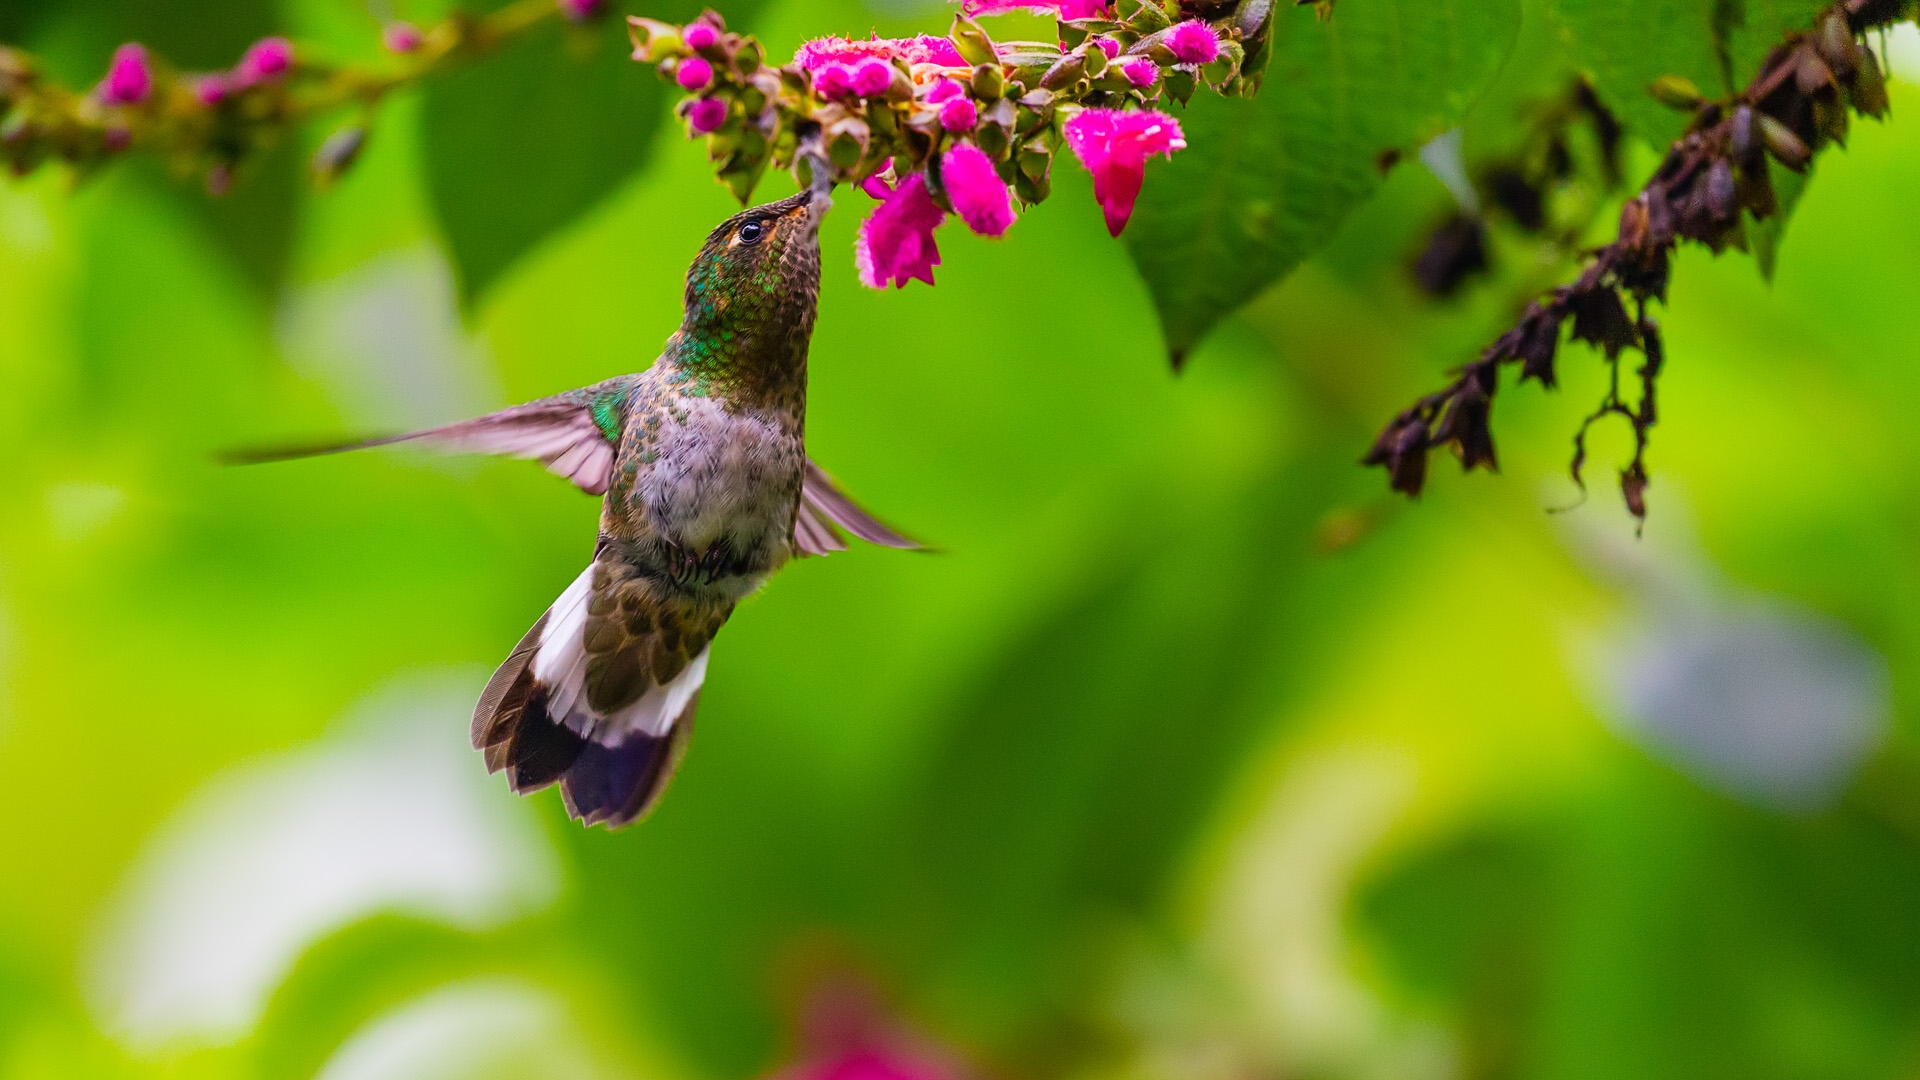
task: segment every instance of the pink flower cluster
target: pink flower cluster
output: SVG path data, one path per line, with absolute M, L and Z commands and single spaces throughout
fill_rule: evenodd
M 1154 110 L 1085 109 L 1068 120 L 1064 131 L 1069 148 L 1093 176 L 1095 195 L 1111 235 L 1119 236 L 1129 219 L 1143 184 L 1146 159 L 1157 154 L 1169 155 L 1187 145 L 1177 121 Z M 901 287 L 914 278 L 933 285 L 932 269 L 941 262 L 933 231 L 944 222 L 945 212 L 935 200 L 924 175 L 915 172 L 895 187 L 871 179 L 862 187 L 883 202 L 863 223 L 856 241 L 856 261 L 862 282 L 871 288 Z M 967 226 L 980 235 L 1000 238 L 1015 221 L 1009 190 L 987 155 L 971 143 L 956 143 L 940 157 L 939 179 L 948 203 Z
M 816 39 L 803 44 L 795 56 L 795 63 L 812 74 L 816 92 L 825 99 L 832 100 L 848 97 L 868 98 L 883 95 L 893 80 L 895 60 L 904 60 L 908 65 L 927 64 L 955 67 L 968 66 L 950 40 L 921 34 L 916 38 L 893 39 L 872 38 L 866 40 L 831 37 Z

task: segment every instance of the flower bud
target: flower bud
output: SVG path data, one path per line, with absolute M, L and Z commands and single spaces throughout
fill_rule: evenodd
M 1135 87 L 1144 89 L 1153 85 L 1159 75 L 1160 67 L 1150 59 L 1144 57 L 1129 62 L 1121 67 L 1121 72 L 1129 83 Z
M 893 80 L 893 68 L 891 64 L 879 59 L 867 59 L 853 68 L 849 80 L 852 93 L 858 97 L 869 98 L 883 95 Z
M 404 55 L 418 50 L 425 42 L 424 36 L 418 27 L 410 22 L 399 20 L 387 24 L 383 29 L 382 36 L 383 46 L 390 52 Z
M 1122 50 L 1119 42 L 1111 38 L 1101 37 L 1096 40 L 1096 45 L 1108 60 L 1116 59 Z
M 202 105 L 210 108 L 217 105 L 227 97 L 231 89 L 228 77 L 219 73 L 211 73 L 191 79 L 191 89 L 196 100 Z
M 975 104 L 968 97 L 955 97 L 941 105 L 939 112 L 940 125 L 949 132 L 969 132 L 977 125 L 977 112 Z
M 1048 69 L 1039 80 L 1039 87 L 1048 90 L 1056 90 L 1074 83 L 1085 74 L 1087 61 L 1084 55 L 1070 54 L 1062 58 Z
M 1004 78 L 999 65 L 996 63 L 979 65 L 974 68 L 971 80 L 971 85 L 974 96 L 984 101 L 996 101 L 1004 95 Z
M 973 65 L 997 64 L 999 60 L 998 52 L 991 39 L 979 25 L 964 15 L 956 15 L 950 35 L 955 48 L 966 62 Z
M 107 74 L 100 86 L 100 98 L 108 104 L 119 105 L 136 105 L 144 103 L 151 94 L 153 79 L 147 51 L 143 45 L 128 42 L 118 47 L 112 57 Z
M 713 72 L 711 64 L 700 56 L 691 56 L 680 61 L 675 72 L 675 80 L 678 85 L 689 91 L 696 91 L 704 89 L 712 82 Z
M 269 37 L 251 45 L 233 70 L 233 82 L 243 88 L 281 77 L 291 69 L 293 62 L 293 47 L 285 37 Z
M 677 28 L 670 24 L 637 16 L 627 16 L 629 36 L 633 46 L 632 59 L 637 62 L 652 62 L 666 59 L 684 47 Z
M 1662 104 L 1681 111 L 1694 111 L 1706 100 L 1697 86 L 1684 76 L 1669 74 L 1655 79 L 1648 87 L 1649 94 Z
M 706 97 L 694 101 L 688 110 L 687 117 L 690 127 L 695 134 L 708 134 L 720 128 L 727 118 L 728 108 L 727 104 L 722 98 Z
M 687 47 L 697 52 L 710 48 L 718 41 L 718 33 L 710 24 L 697 21 L 686 26 L 683 32 L 682 38 Z
M 1167 47 L 1181 64 L 1208 64 L 1219 55 L 1219 40 L 1213 28 L 1198 19 L 1190 19 L 1173 26 L 1164 40 Z

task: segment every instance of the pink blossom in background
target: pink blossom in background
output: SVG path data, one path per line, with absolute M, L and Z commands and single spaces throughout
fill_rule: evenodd
M 1056 15 L 1059 19 L 1070 20 L 1098 17 L 1107 14 L 1109 6 L 1108 0 L 964 0 L 963 11 L 969 16 L 996 15 L 1019 11 Z
M 946 102 L 940 107 L 939 118 L 942 128 L 950 132 L 971 132 L 977 124 L 977 109 L 971 98 L 957 97 Z
M 990 158 L 977 147 L 969 143 L 960 143 L 948 150 L 941 159 L 941 179 L 948 199 L 957 215 L 977 234 L 996 238 L 1004 235 L 1015 219 L 1008 187 L 998 175 Z
M 937 1065 L 882 1048 L 863 1046 L 788 1073 L 783 1080 L 950 1080 L 949 1072 Z
M 122 105 L 136 105 L 145 102 L 151 94 L 153 79 L 147 51 L 143 45 L 128 42 L 118 47 L 112 56 L 107 73 L 100 86 L 101 99 L 109 104 Z
M 682 88 L 695 91 L 703 89 L 712 82 L 713 72 L 711 64 L 703 58 L 694 55 L 679 61 L 675 74 L 675 80 Z
M 893 78 L 894 69 L 891 64 L 879 59 L 870 59 L 861 62 L 853 68 L 850 78 L 850 86 L 855 95 L 863 98 L 876 97 L 885 93 Z
M 1151 86 L 1159 75 L 1159 67 L 1152 59 L 1142 58 L 1129 62 L 1121 67 L 1121 73 L 1133 86 L 1143 88 Z
M 407 21 L 396 21 L 385 25 L 382 37 L 384 46 L 390 53 L 405 54 L 418 50 L 424 43 L 424 36 L 418 27 Z
M 270 37 L 256 42 L 248 49 L 234 69 L 232 78 L 241 87 L 249 86 L 282 76 L 291 69 L 293 61 L 293 47 L 285 37 Z
M 718 129 L 725 122 L 728 110 L 727 102 L 717 98 L 702 98 L 693 103 L 687 114 L 690 125 L 696 134 L 708 134 Z
M 1142 186 L 1146 159 L 1155 154 L 1168 154 L 1187 145 L 1177 122 L 1171 117 L 1153 110 L 1127 111 L 1097 108 L 1084 110 L 1067 121 L 1064 130 L 1067 145 L 1093 176 L 1095 193 L 1111 235 L 1118 236 L 1125 227 Z
M 224 74 L 214 73 L 199 77 L 192 85 L 196 99 L 202 104 L 210 107 L 225 99 L 231 90 L 228 79 Z
M 932 232 L 944 219 L 944 213 L 931 197 L 923 175 L 916 173 L 903 180 L 861 224 L 856 240 L 856 263 L 861 281 L 870 288 L 882 289 L 890 282 L 897 288 L 903 288 L 909 280 L 918 279 L 934 285 L 932 270 L 941 260 Z
M 584 22 L 597 16 L 605 6 L 605 0 L 558 0 L 559 7 L 567 18 L 575 22 Z
M 696 21 L 686 26 L 683 40 L 688 47 L 695 51 L 702 51 L 713 46 L 718 38 L 718 33 L 710 23 Z
M 1204 22 L 1194 19 L 1174 25 L 1164 40 L 1169 49 L 1182 64 L 1206 64 L 1216 59 L 1220 51 L 1219 40 L 1214 30 Z

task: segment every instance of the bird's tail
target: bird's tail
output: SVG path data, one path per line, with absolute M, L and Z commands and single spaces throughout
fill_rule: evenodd
M 471 729 L 473 745 L 484 753 L 489 772 L 506 771 L 511 789 L 524 794 L 559 782 L 569 814 L 585 823 L 620 827 L 641 819 L 658 802 L 685 751 L 706 667 L 708 642 L 730 612 L 731 603 L 704 601 L 669 592 L 631 567 L 603 556 L 595 561 L 533 626 L 490 680 L 476 708 Z

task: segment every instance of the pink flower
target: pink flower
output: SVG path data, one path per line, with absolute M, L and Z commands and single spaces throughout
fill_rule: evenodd
M 137 105 L 147 101 L 152 89 L 153 78 L 146 48 L 138 43 L 127 43 L 118 47 L 112 56 L 107 74 L 100 85 L 100 96 L 107 104 L 122 105 Z
M 1108 60 L 1117 58 L 1121 50 L 1121 44 L 1112 38 L 1103 38 L 1096 39 L 1096 43 Z
M 239 86 L 244 87 L 282 76 L 290 70 L 293 62 L 293 47 L 285 37 L 269 37 L 254 43 L 243 56 L 233 71 L 234 80 Z
M 1220 48 L 1218 38 L 1214 30 L 1203 21 L 1191 19 L 1175 25 L 1168 33 L 1164 41 L 1179 62 L 1186 64 L 1206 64 L 1214 60 L 1219 54 Z
M 1133 86 L 1143 88 L 1151 86 L 1159 76 L 1159 67 L 1152 59 L 1142 58 L 1129 62 L 1121 67 L 1121 73 Z
M 1084 110 L 1067 121 L 1064 132 L 1068 146 L 1093 176 L 1094 190 L 1111 235 L 1118 236 L 1127 223 L 1143 182 L 1146 159 L 1155 154 L 1168 154 L 1187 145 L 1178 123 L 1171 117 L 1153 110 L 1129 111 L 1095 108 Z
M 713 46 L 718 38 L 718 33 L 710 23 L 696 21 L 685 28 L 683 39 L 686 45 L 694 51 L 703 51 Z
M 942 222 L 944 213 L 929 195 L 924 175 L 915 173 L 900 183 L 861 225 L 856 240 L 856 263 L 861 281 L 870 288 L 884 288 L 889 281 L 898 289 L 914 278 L 934 285 L 932 268 L 941 262 L 932 231 Z
M 203 105 L 210 107 L 225 99 L 231 88 L 227 77 L 217 72 L 199 77 L 193 84 L 193 89 L 196 99 Z
M 713 70 L 711 64 L 703 58 L 694 55 L 679 61 L 675 74 L 675 80 L 682 88 L 692 91 L 702 90 L 711 83 L 713 78 Z
M 387 24 L 383 30 L 383 45 L 389 51 L 396 54 L 407 54 L 418 50 L 425 42 L 424 36 L 418 27 L 409 22 L 402 20 Z
M 687 115 L 691 128 L 695 134 L 708 134 L 718 129 L 726 120 L 728 109 L 726 101 L 718 98 L 707 97 L 696 100 L 689 109 Z
M 943 128 L 950 132 L 968 132 L 973 130 L 977 122 L 977 110 L 973 101 L 965 97 L 955 97 L 941 105 L 939 113 L 939 120 Z
M 850 83 L 852 91 L 856 96 L 864 98 L 880 96 L 885 93 L 893 78 L 894 69 L 891 64 L 879 59 L 870 59 L 861 62 L 851 70 Z
M 927 63 L 953 67 L 969 67 L 949 39 L 920 34 L 916 38 L 888 39 L 874 38 L 865 40 L 825 37 L 806 42 L 795 54 L 794 63 L 817 76 L 821 70 L 832 65 L 852 66 L 865 59 L 895 60 L 903 58 L 909 65 Z
M 947 197 L 957 215 L 977 234 L 992 237 L 1001 237 L 1015 220 L 1008 187 L 999 177 L 992 162 L 984 152 L 970 143 L 960 143 L 948 150 L 941 159 L 941 178 Z
M 605 0 L 558 0 L 558 6 L 568 19 L 575 22 L 585 22 L 597 16 L 604 7 Z
M 1107 14 L 1109 0 L 964 0 L 963 11 L 969 16 L 995 15 L 1018 11 L 1027 11 L 1039 14 L 1050 14 L 1064 20 L 1072 20 L 1098 17 Z

